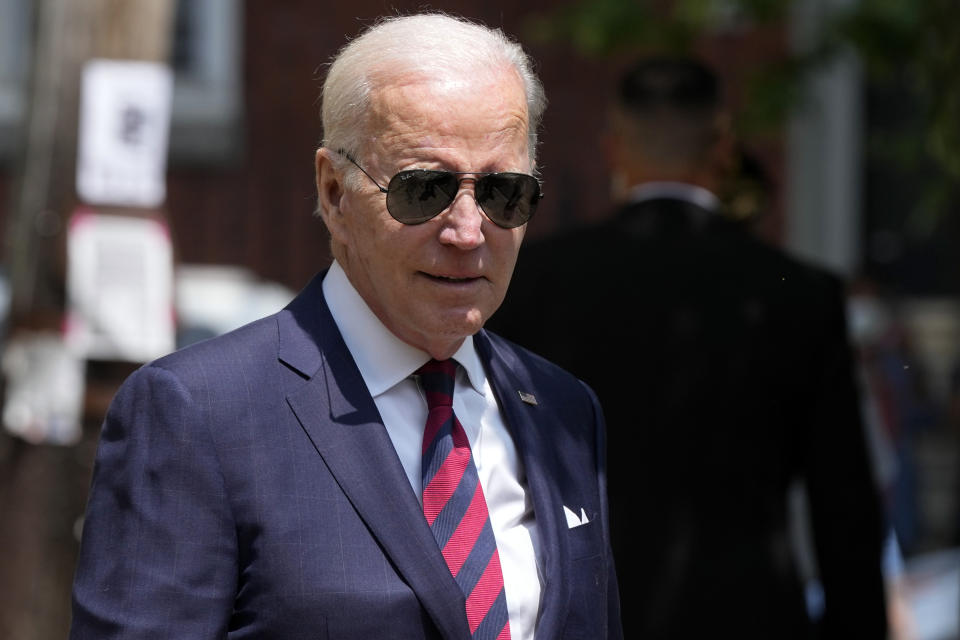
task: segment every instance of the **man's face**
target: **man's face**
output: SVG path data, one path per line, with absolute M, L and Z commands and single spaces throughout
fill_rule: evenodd
M 489 220 L 475 202 L 473 181 L 466 180 L 449 208 L 425 223 L 407 226 L 393 219 L 386 209 L 385 196 L 365 177 L 360 181 L 343 190 L 337 220 L 327 221 L 336 242 L 342 243 L 341 263 L 355 288 L 387 328 L 404 341 L 442 359 L 451 356 L 465 337 L 478 331 L 503 301 L 526 227 L 503 229 Z M 527 109 L 522 83 L 513 73 L 504 73 L 496 83 L 469 78 L 454 82 L 423 79 L 387 84 L 374 92 L 366 153 L 357 161 L 383 186 L 398 171 L 417 168 L 467 172 L 531 172 L 527 150 Z

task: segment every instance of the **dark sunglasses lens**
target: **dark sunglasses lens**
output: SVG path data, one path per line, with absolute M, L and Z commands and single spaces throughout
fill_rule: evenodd
M 426 170 L 409 170 L 399 172 L 389 182 L 386 203 L 388 211 L 394 219 L 405 224 L 418 224 L 433 218 L 449 206 L 458 191 L 457 177 L 449 172 Z
M 515 228 L 528 222 L 533 215 L 541 196 L 539 183 L 533 176 L 519 173 L 495 173 L 480 178 L 476 183 L 476 198 L 479 205 L 490 219 L 499 226 L 506 228 Z

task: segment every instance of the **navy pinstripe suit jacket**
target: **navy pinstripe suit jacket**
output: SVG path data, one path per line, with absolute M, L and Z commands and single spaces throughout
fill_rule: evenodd
M 125 382 L 105 419 L 97 457 L 74 588 L 72 638 L 248 638 L 469 639 L 463 597 L 448 571 L 374 405 L 323 299 L 320 275 L 282 311 L 229 334 L 181 350 L 140 369 Z M 481 330 L 474 339 L 524 463 L 545 561 L 537 638 L 620 638 L 619 606 L 607 526 L 603 419 L 593 392 L 568 373 L 494 335 Z M 588 514 L 591 523 L 568 529 L 562 506 Z M 521 402 L 518 390 L 536 395 L 537 405 Z

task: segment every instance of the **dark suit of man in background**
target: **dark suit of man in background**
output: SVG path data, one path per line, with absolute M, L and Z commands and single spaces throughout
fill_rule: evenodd
M 546 361 L 481 329 L 503 299 L 525 229 L 541 192 L 533 172 L 536 129 L 546 101 L 524 53 L 498 31 L 438 14 L 383 20 L 342 50 L 329 69 L 323 93 L 324 146 L 315 155 L 319 203 L 335 262 L 278 314 L 146 365 L 124 384 L 106 417 L 96 463 L 74 591 L 72 638 L 447 639 L 620 638 L 618 602 L 607 528 L 603 417 L 592 392 L 579 381 Z M 432 482 L 456 468 L 462 473 L 455 482 Z M 452 440 L 447 458 L 432 457 Z
M 730 143 L 715 75 L 697 63 L 681 60 L 651 60 L 640 63 L 623 78 L 613 116 L 611 151 L 615 183 L 621 187 L 622 206 L 608 222 L 523 248 L 511 292 L 494 326 L 503 334 L 560 363 L 596 389 L 608 421 L 611 524 L 626 638 L 698 639 L 717 637 L 772 639 L 809 638 L 812 630 L 788 530 L 788 488 L 802 480 L 809 497 L 815 555 L 826 606 L 820 630 L 828 638 L 884 638 L 885 619 L 880 567 L 881 522 L 878 498 L 871 481 L 845 329 L 843 287 L 839 280 L 758 241 L 743 228 L 722 216 L 718 194 L 730 164 Z

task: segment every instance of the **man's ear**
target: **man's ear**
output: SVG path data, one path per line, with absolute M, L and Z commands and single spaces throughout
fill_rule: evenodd
M 324 222 L 333 239 L 339 242 L 344 242 L 346 233 L 341 206 L 345 193 L 343 181 L 345 177 L 337 169 L 332 159 L 332 152 L 328 149 L 322 147 L 317 150 L 315 157 L 315 166 L 318 201 L 318 213 Z
M 608 113 L 606 125 L 600 139 L 600 148 L 608 171 L 612 173 L 623 169 L 624 165 L 627 161 L 624 152 L 626 144 L 627 128 L 624 115 L 617 109 L 611 108 Z
M 734 133 L 732 120 L 728 113 L 722 112 L 716 116 L 714 124 L 715 138 L 710 153 L 711 164 L 716 175 L 725 178 L 735 172 L 737 159 L 736 148 L 736 138 Z
M 608 115 L 606 128 L 600 140 L 600 146 L 610 179 L 610 196 L 615 203 L 624 200 L 627 196 L 636 172 L 636 150 L 632 143 L 635 137 L 629 118 L 618 109 L 611 108 Z

